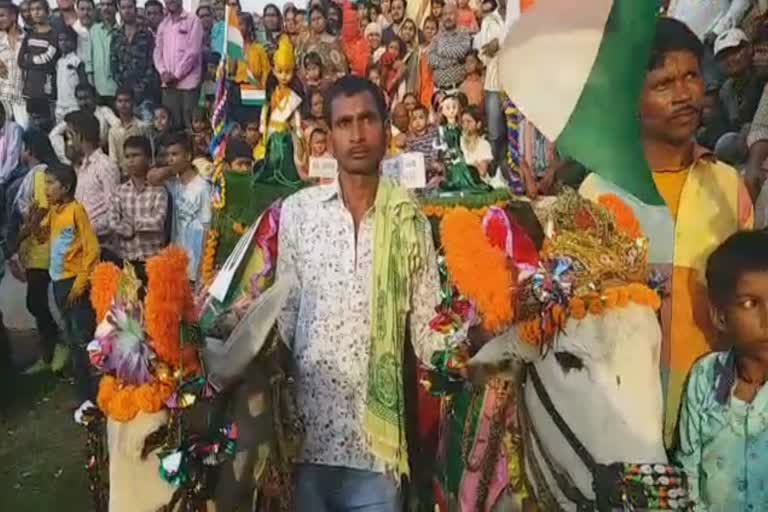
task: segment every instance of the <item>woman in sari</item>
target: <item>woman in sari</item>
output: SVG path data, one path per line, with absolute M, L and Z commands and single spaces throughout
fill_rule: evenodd
M 283 24 L 282 14 L 279 8 L 274 4 L 268 4 L 264 7 L 262 19 L 264 27 L 264 39 L 262 42 L 271 60 L 276 49 Z
M 422 37 L 421 44 L 419 48 L 418 70 L 419 78 L 418 96 L 421 104 L 428 107 L 432 104 L 432 100 L 434 89 L 434 84 L 432 70 L 429 65 L 428 56 L 434 36 L 437 32 L 438 28 L 438 23 L 436 18 L 429 16 L 425 18 L 422 31 Z
M 417 26 L 413 19 L 407 18 L 403 23 L 401 27 L 399 36 L 406 47 L 406 52 L 403 58 L 405 69 L 402 82 L 398 90 L 398 99 L 402 100 L 406 93 L 417 93 L 420 91 L 419 70 L 420 52 Z
M 301 77 L 304 73 L 303 62 L 304 55 L 314 52 L 321 56 L 326 76 L 332 81 L 348 73 L 347 62 L 342 48 L 337 38 L 327 32 L 327 17 L 324 9 L 316 5 L 310 9 L 310 30 L 308 36 L 299 44 L 297 55 Z
M 270 72 L 270 61 L 267 53 L 263 45 L 256 41 L 255 25 L 252 16 L 247 13 L 240 13 L 239 18 L 239 24 L 244 43 L 242 60 L 236 61 L 230 61 L 231 68 L 230 72 L 234 71 L 234 81 L 240 94 L 240 101 L 236 108 L 236 118 L 243 126 L 249 120 L 257 118 L 261 107 L 249 106 L 246 98 L 256 90 L 265 90 Z

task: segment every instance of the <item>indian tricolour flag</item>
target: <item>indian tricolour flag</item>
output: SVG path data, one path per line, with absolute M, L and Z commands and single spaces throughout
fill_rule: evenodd
M 251 85 L 241 85 L 240 89 L 241 97 L 241 104 L 245 106 L 261 106 L 265 103 L 266 95 L 266 91 Z
M 238 17 L 234 9 L 227 8 L 227 13 L 226 34 L 224 54 L 230 59 L 238 60 L 242 60 L 244 56 L 244 40 L 240 29 Z
M 658 4 L 650 0 L 536 0 L 533 6 L 522 14 L 507 35 L 500 52 L 500 75 L 503 88 L 524 115 L 545 135 L 556 143 L 561 152 L 650 204 L 664 204 L 654 185 L 641 145 L 638 105 L 654 35 Z

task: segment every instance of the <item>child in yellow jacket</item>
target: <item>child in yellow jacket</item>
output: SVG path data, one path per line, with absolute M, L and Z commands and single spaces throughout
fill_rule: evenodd
M 73 168 L 62 163 L 46 168 L 46 194 L 49 205 L 50 251 L 50 276 L 53 283 L 54 298 L 64 320 L 66 337 L 70 347 L 78 398 L 83 401 L 95 399 L 95 383 L 91 377 L 86 347 L 92 338 L 95 330 L 95 316 L 89 301 L 88 288 L 90 276 L 99 259 L 100 249 L 97 237 L 92 228 L 84 207 L 73 198 L 78 178 Z

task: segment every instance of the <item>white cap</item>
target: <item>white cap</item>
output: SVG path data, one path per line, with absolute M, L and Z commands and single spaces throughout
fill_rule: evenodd
M 735 48 L 745 43 L 749 43 L 749 39 L 742 29 L 733 28 L 725 31 L 718 36 L 714 43 L 714 54 L 716 56 L 723 51 L 731 48 Z

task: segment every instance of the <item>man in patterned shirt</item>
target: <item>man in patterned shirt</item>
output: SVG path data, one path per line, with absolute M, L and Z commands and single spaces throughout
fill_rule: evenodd
M 130 136 L 125 142 L 123 151 L 125 167 L 130 179 L 119 186 L 111 198 L 109 206 L 109 227 L 117 237 L 117 252 L 119 257 L 133 265 L 139 279 L 146 284 L 145 262 L 160 251 L 166 244 L 165 228 L 168 206 L 168 195 L 165 187 L 152 185 L 147 182 L 146 178 L 151 160 L 151 144 L 145 136 Z
M 398 255 L 422 252 L 421 263 L 406 277 L 405 318 L 398 318 L 389 334 L 401 340 L 407 325 L 416 354 L 427 363 L 435 351 L 444 348 L 442 339 L 428 327 L 439 298 L 439 279 L 429 225 L 415 203 L 398 187 L 379 178 L 379 169 L 387 144 L 386 104 L 380 89 L 367 80 L 349 74 L 335 82 L 326 95 L 326 114 L 334 156 L 338 160 L 339 176 L 333 183 L 305 189 L 287 198 L 282 206 L 277 269 L 278 278 L 295 274 L 297 284 L 291 292 L 277 323 L 283 338 L 292 348 L 297 368 L 297 404 L 306 431 L 297 466 L 296 510 L 300 512 L 340 510 L 401 511 L 397 482 L 406 469 L 407 455 L 398 450 L 398 461 L 378 456 L 372 440 L 380 433 L 370 427 L 371 401 L 376 402 L 377 391 L 403 379 L 394 353 L 390 381 L 380 374 L 377 325 L 381 320 L 380 307 L 401 295 L 391 286 L 381 286 L 380 269 Z M 381 248 L 388 246 L 381 238 L 398 231 L 398 238 L 411 240 L 401 252 Z M 388 265 L 388 272 L 394 274 L 404 271 L 401 264 Z M 413 212 L 401 221 L 399 211 Z M 393 208 L 390 197 L 401 197 Z M 369 364 L 373 360 L 375 375 L 371 376 Z
M 472 35 L 468 32 L 462 31 L 457 28 L 457 7 L 454 0 L 449 0 L 445 5 L 442 15 L 442 27 L 433 40 L 429 54 L 429 63 L 433 71 L 434 83 L 438 89 L 449 92 L 457 90 L 465 77 L 464 60 L 472 48 Z
M 153 65 L 154 37 L 149 29 L 139 26 L 137 22 L 137 11 L 136 0 L 120 0 L 119 7 L 122 24 L 115 34 L 111 46 L 110 58 L 112 75 L 118 88 L 127 87 L 133 89 L 134 97 L 137 103 L 141 104 L 145 100 L 159 100 L 159 78 Z

